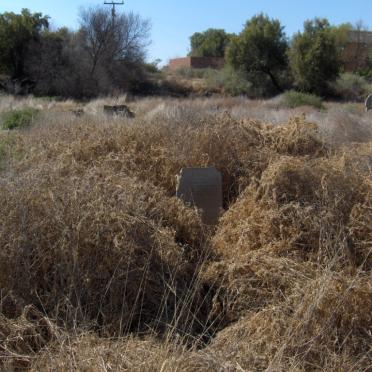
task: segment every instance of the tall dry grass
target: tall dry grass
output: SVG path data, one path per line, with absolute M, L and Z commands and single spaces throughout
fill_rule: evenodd
M 48 103 L 34 127 L 20 131 L 0 133 L 3 161 L 0 176 L 0 362 L 3 369 L 60 370 L 186 371 L 299 370 L 368 370 L 371 364 L 372 300 L 371 272 L 372 220 L 372 150 L 369 114 L 351 110 L 346 106 L 328 104 L 326 111 L 319 112 L 312 109 L 282 109 L 277 101 L 255 102 L 240 98 L 187 100 L 142 99 L 129 104 L 136 114 L 135 120 L 105 117 L 101 110 L 104 99 L 85 104 L 83 117 L 77 118 L 69 110 L 80 105 L 73 102 Z M 223 175 L 224 214 L 216 228 L 203 226 L 197 212 L 175 198 L 175 176 L 183 166 L 216 166 Z M 33 97 L 16 103 L 22 107 L 35 104 Z M 0 106 L 4 112 L 14 99 L 8 97 Z

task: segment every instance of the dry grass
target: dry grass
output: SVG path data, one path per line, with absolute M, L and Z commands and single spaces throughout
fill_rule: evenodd
M 371 364 L 372 326 L 371 248 L 372 244 L 372 173 L 371 116 L 346 105 L 327 104 L 327 110 L 320 112 L 309 109 L 281 109 L 277 101 L 255 102 L 241 98 L 180 100 L 142 99 L 129 104 L 136 114 L 136 119 L 106 118 L 100 108 L 106 100 L 93 101 L 84 106 L 85 115 L 77 119 L 69 110 L 81 105 L 74 102 L 49 102 L 31 97 L 21 100 L 2 96 L 0 110 L 39 105 L 43 113 L 31 129 L 0 133 L 1 152 L 0 195 L 0 368 L 11 370 L 165 371 L 322 370 L 367 371 Z M 215 165 L 222 173 L 225 214 L 215 228 L 203 226 L 197 212 L 175 198 L 175 176 L 182 167 Z M 121 103 L 125 97 L 117 97 L 108 103 Z
M 309 281 L 304 287 L 297 287 L 291 297 L 274 305 L 270 305 L 258 312 L 250 312 L 234 324 L 220 332 L 208 348 L 212 354 L 221 354 L 225 357 L 225 361 L 239 366 L 244 370 L 315 370 L 366 371 L 370 369 L 371 355 L 371 346 L 369 330 L 371 325 L 371 277 L 364 278 L 345 276 L 326 272 L 318 277 Z

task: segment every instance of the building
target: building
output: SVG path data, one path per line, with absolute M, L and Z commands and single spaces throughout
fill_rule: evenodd
M 223 67 L 225 63 L 224 58 L 216 57 L 185 57 L 181 58 L 171 59 L 169 63 L 169 68 L 172 70 L 176 70 L 182 68 L 210 68 L 219 69 Z
M 364 31 L 354 30 L 348 32 L 348 41 L 343 51 L 342 57 L 344 64 L 345 70 L 350 72 L 367 67 L 369 59 L 372 59 L 372 32 Z
M 342 53 L 342 58 L 345 70 L 351 72 L 368 67 L 368 62 L 372 60 L 372 32 L 369 31 L 353 30 L 348 32 L 347 41 Z M 216 57 L 185 57 L 181 58 L 170 59 L 169 66 L 170 70 L 176 70 L 182 68 L 211 68 L 218 69 L 223 68 L 225 63 L 224 58 Z

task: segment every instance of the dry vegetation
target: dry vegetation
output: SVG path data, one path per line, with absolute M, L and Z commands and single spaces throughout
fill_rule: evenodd
M 42 111 L 31 128 L 0 132 L 0 248 L 0 369 L 44 371 L 197 371 L 307 371 L 311 370 L 368 371 L 372 362 L 372 116 L 359 105 L 326 104 L 326 109 L 319 111 L 305 107 L 292 110 L 281 108 L 278 100 L 252 101 L 240 98 L 220 98 L 187 100 L 145 99 L 131 103 L 136 119 L 106 118 L 101 111 L 103 103 L 114 104 L 121 100 L 97 100 L 84 105 L 85 114 L 77 119 L 70 110 L 77 108 L 77 103 L 1 97 L 0 111 L 31 106 Z M 197 212 L 175 199 L 175 177 L 181 167 L 214 165 L 222 172 L 225 213 L 214 230 L 202 225 Z

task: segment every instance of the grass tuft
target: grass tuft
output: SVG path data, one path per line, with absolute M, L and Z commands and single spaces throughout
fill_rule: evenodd
M 1 128 L 4 130 L 8 130 L 21 129 L 29 127 L 33 122 L 37 116 L 39 112 L 39 110 L 32 108 L 23 108 L 25 109 L 12 110 L 8 112 L 3 113 L 1 120 Z
M 282 107 L 293 108 L 304 106 L 309 106 L 313 107 L 317 109 L 323 109 L 324 107 L 321 98 L 315 95 L 299 92 L 293 91 L 289 91 L 285 93 L 284 92 L 281 102 Z

